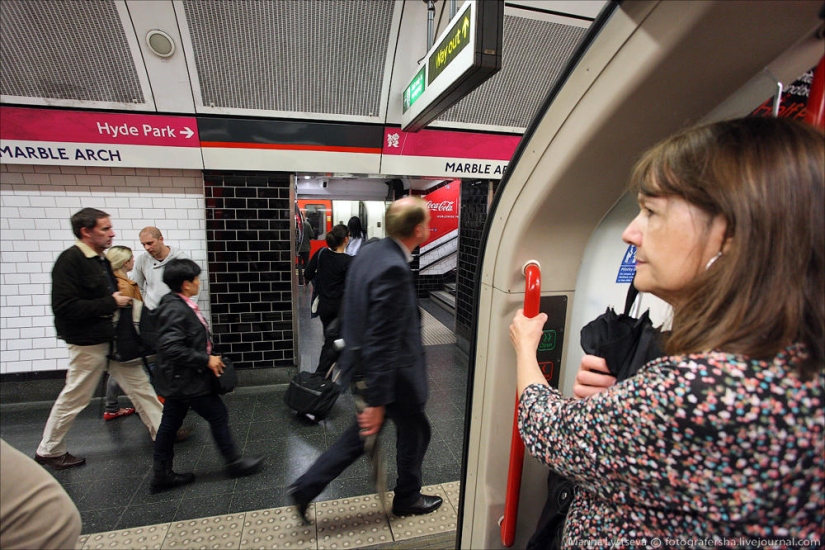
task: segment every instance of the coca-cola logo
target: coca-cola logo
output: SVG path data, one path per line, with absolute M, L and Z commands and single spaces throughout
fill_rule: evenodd
M 437 203 L 431 201 L 427 201 L 427 206 L 431 211 L 446 212 L 454 212 L 454 207 L 455 201 L 444 200 L 443 202 Z

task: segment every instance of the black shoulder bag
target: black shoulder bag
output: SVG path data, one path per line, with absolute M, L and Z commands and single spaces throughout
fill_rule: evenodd
M 238 384 L 238 377 L 232 360 L 225 356 L 221 356 L 221 358 L 224 363 L 224 369 L 222 374 L 220 377 L 216 376 L 213 377 L 213 389 L 215 393 L 222 395 L 234 391 Z
M 115 338 L 113 348 L 108 358 L 120 362 L 125 362 L 140 358 L 144 358 L 157 352 L 157 343 L 158 333 L 155 312 L 147 307 L 139 300 L 134 299 L 129 307 L 118 309 L 115 325 Z

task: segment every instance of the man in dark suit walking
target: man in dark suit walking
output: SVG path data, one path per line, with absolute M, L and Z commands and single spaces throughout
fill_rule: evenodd
M 412 275 L 408 264 L 413 250 L 428 239 L 430 214 L 425 201 L 417 197 L 405 197 L 392 203 L 387 211 L 385 220 L 388 237 L 361 249 L 350 266 L 344 295 L 342 334 L 346 347 L 339 362 L 345 377 L 353 376 L 365 383 L 366 389 L 360 394 L 367 406 L 357 417 L 357 421 L 290 487 L 290 495 L 304 517 L 309 503 L 334 479 L 364 453 L 364 437 L 379 433 L 386 417 L 392 420 L 397 430 L 396 456 L 398 476 L 392 510 L 395 516 L 426 514 L 434 511 L 443 503 L 440 497 L 421 494 L 423 460 L 430 440 L 431 428 L 425 410 L 428 391 L 425 354 L 421 336 L 421 323 Z

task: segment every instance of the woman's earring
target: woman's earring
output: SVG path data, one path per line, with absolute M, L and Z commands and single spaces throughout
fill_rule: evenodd
M 720 251 L 708 261 L 705 267 L 706 271 L 707 270 L 715 263 L 718 258 L 722 256 L 722 252 Z

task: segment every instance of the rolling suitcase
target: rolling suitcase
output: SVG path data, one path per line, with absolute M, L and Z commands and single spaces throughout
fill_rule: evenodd
M 341 388 L 335 383 L 335 379 L 331 377 L 335 364 L 325 375 L 308 372 L 300 372 L 293 377 L 284 396 L 285 403 L 299 414 L 311 416 L 316 421 L 324 419 L 329 413 L 340 394 Z

